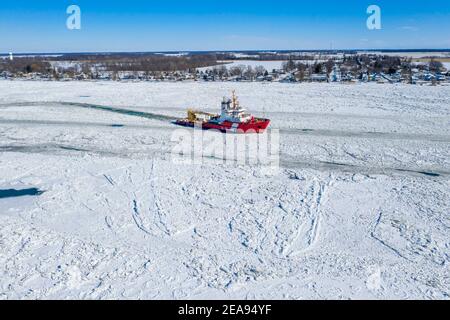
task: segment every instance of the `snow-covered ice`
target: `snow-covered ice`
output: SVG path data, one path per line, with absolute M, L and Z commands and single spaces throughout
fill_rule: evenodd
M 335 84 L 193 83 L 34 82 L 0 80 L 0 299 L 109 299 L 113 298 L 134 299 L 272 299 L 449 299 L 450 289 L 450 200 L 450 87 L 365 84 L 351 85 Z M 170 122 L 171 117 L 183 117 L 188 106 L 217 112 L 221 97 L 237 90 L 242 104 L 255 114 L 272 118 L 272 128 L 280 130 L 280 171 L 269 175 L 261 167 L 208 161 L 193 165 L 173 163 L 171 156 L 171 135 L 176 128 Z M 44 192 L 37 196 L 1 197 L 2 191 L 36 188 Z M 138 111 L 128 115 L 124 110 Z

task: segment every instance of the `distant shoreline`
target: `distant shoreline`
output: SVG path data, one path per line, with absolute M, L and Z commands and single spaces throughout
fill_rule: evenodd
M 185 51 L 187 50 L 176 51 L 119 51 L 101 52 L 103 51 L 96 52 L 92 51 L 80 52 L 31 52 L 27 53 L 17 52 L 11 52 L 16 56 L 52 56 L 75 55 L 93 55 L 117 54 L 130 55 L 153 54 L 203 54 L 226 53 L 240 53 L 251 54 L 276 52 L 277 53 L 295 53 L 299 52 L 310 53 L 331 53 L 333 52 L 338 53 L 349 52 L 347 53 L 366 52 L 391 53 L 450 53 L 450 48 L 448 49 L 319 49 L 315 50 L 311 49 L 277 50 L 276 49 L 270 50 L 221 50 L 199 51 Z M 9 52 L 5 53 L 0 53 L 0 56 L 9 56 Z

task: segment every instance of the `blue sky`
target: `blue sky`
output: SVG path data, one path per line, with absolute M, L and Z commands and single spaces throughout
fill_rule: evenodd
M 377 49 L 382 48 L 450 48 L 450 0 L 425 0 L 346 0 L 342 1 L 330 0 L 311 1 L 293 0 L 239 0 L 208 0 L 168 0 L 164 1 L 142 0 L 113 1 L 98 0 L 0 0 L 0 52 L 71 52 L 220 50 L 293 49 L 328 49 L 332 46 L 336 49 L 369 48 Z M 82 30 L 68 30 L 66 26 L 66 8 L 72 4 L 78 5 L 82 12 Z M 367 30 L 367 7 L 372 4 L 380 5 L 382 12 L 382 30 Z

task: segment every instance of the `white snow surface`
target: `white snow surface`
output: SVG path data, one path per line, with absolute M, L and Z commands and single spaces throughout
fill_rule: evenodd
M 450 289 L 450 201 L 450 87 L 369 84 L 347 85 L 338 84 L 178 83 L 49 82 L 0 81 L 0 190 L 37 188 L 45 192 L 41 195 L 0 199 L 0 299 L 396 299 L 449 299 Z M 168 120 L 136 116 L 96 109 L 91 104 L 182 118 L 188 106 L 217 112 L 221 97 L 237 90 L 243 105 L 257 115 L 272 118 L 271 128 L 280 129 L 280 170 L 270 175 L 262 167 L 205 161 L 201 164 L 183 165 L 172 162 L 170 136 L 176 128 Z
M 264 67 L 267 71 L 271 72 L 275 69 L 276 70 L 282 69 L 284 61 L 282 60 L 236 60 L 232 61 L 219 61 L 221 64 L 214 66 L 199 68 L 197 70 L 202 71 L 211 70 L 219 66 L 223 65 L 227 67 L 227 69 L 230 69 L 234 67 L 242 66 L 246 67 L 250 66 L 253 68 L 260 66 Z

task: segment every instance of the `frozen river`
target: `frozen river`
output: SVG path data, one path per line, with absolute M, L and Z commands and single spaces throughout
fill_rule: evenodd
M 450 86 L 425 86 L 357 84 L 167 83 L 53 82 L 0 81 L 0 299 L 122 298 L 163 299 L 343 299 L 376 298 L 387 299 L 449 299 L 450 289 L 450 215 Z M 260 166 L 203 160 L 198 164 L 176 164 L 171 156 L 175 127 L 170 120 L 184 116 L 188 107 L 218 112 L 220 100 L 234 89 L 251 113 L 272 119 L 271 129 L 279 129 L 279 170 L 269 172 Z

